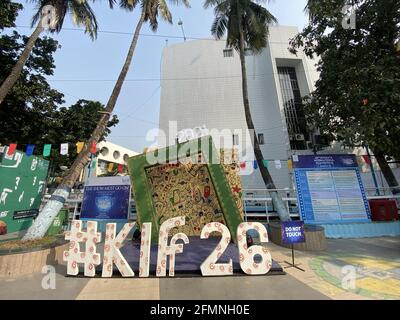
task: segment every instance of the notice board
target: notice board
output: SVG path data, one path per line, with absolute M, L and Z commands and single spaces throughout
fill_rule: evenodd
M 365 191 L 356 159 L 354 155 L 307 155 L 303 156 L 294 156 L 293 161 L 297 190 L 299 209 L 302 220 L 308 223 L 337 223 L 360 222 L 371 222 L 370 210 Z

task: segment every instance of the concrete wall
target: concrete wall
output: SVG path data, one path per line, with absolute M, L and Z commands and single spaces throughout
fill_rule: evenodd
M 243 108 L 240 61 L 238 53 L 234 51 L 232 57 L 224 58 L 225 41 L 205 40 L 198 40 L 175 45 L 166 48 L 163 53 L 161 95 L 160 127 L 167 135 L 171 134 L 170 140 L 158 139 L 161 147 L 173 144 L 176 133 L 169 130 L 169 121 L 177 121 L 177 131 L 204 125 L 209 129 L 224 130 L 222 129 L 241 130 L 244 134 L 247 128 Z M 246 59 L 250 102 L 253 119 L 257 133 L 264 133 L 265 143 L 262 148 L 265 159 L 274 160 L 282 160 L 282 169 L 276 169 L 272 161 L 269 167 L 277 188 L 292 188 L 291 178 L 287 166 L 287 160 L 292 156 L 285 119 L 277 67 L 282 66 L 292 66 L 296 68 L 299 84 L 303 95 L 308 94 L 312 89 L 318 75 L 314 67 L 315 62 L 306 58 L 302 52 L 295 56 L 288 51 L 289 39 L 293 38 L 298 32 L 297 27 L 278 27 L 271 27 L 268 47 L 258 55 L 249 55 Z M 258 170 L 251 175 L 241 177 L 245 188 L 265 188 Z M 230 133 L 214 134 L 213 135 L 217 147 L 221 147 L 219 141 L 221 136 L 225 136 L 225 142 L 231 142 L 232 138 Z M 242 152 L 241 160 L 248 161 L 253 160 L 255 155 Z M 241 150 L 252 149 L 250 145 L 242 145 Z M 246 142 L 250 143 L 248 135 Z M 246 135 L 241 136 L 245 139 Z

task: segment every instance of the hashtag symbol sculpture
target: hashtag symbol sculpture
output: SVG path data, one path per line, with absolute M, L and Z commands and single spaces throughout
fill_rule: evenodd
M 134 272 L 131 268 L 126 260 L 122 254 L 120 250 L 123 246 L 124 242 L 131 230 L 135 227 L 136 223 L 127 223 L 122 229 L 118 235 L 116 235 L 117 223 L 109 223 L 106 227 L 106 234 L 105 241 L 103 262 L 102 277 L 112 277 L 113 273 L 113 264 L 116 265 L 120 273 L 124 277 L 133 277 L 135 276 Z
M 94 277 L 96 272 L 95 267 L 101 263 L 100 254 L 96 252 L 97 245 L 101 240 L 101 233 L 97 233 L 97 222 L 89 221 L 87 224 L 87 232 L 82 232 L 82 221 L 73 220 L 70 231 L 66 232 L 65 239 L 70 241 L 69 250 L 64 252 L 63 256 L 63 260 L 67 262 L 67 275 L 78 275 L 79 271 L 79 264 L 84 264 L 84 275 L 87 277 Z M 80 249 L 80 243 L 85 243 L 85 250 L 83 253 Z

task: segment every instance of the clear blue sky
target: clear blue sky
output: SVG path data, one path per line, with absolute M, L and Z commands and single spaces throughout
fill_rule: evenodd
M 82 31 L 62 30 L 60 34 L 51 35 L 63 46 L 55 55 L 56 68 L 55 73 L 49 80 L 52 86 L 65 94 L 66 106 L 73 104 L 80 98 L 99 101 L 106 104 L 113 87 L 124 61 L 132 36 L 128 34 L 113 34 L 99 32 L 97 41 L 92 41 Z M 154 128 L 158 128 L 160 96 L 160 63 L 162 52 L 168 38 L 168 44 L 184 41 L 182 39 L 142 36 L 139 41 L 134 58 L 127 79 L 132 80 L 149 79 L 145 81 L 127 81 L 123 88 L 116 107 L 115 112 L 120 119 L 120 124 L 114 128 L 108 140 L 139 152 L 147 145 L 145 138 L 147 131 Z M 213 20 L 213 11 L 203 9 L 203 0 L 191 0 L 191 9 L 170 5 L 174 18 L 174 25 L 160 21 L 157 35 L 182 36 L 181 30 L 177 23 L 179 19 L 183 19 L 185 32 L 187 37 L 210 38 L 210 27 Z M 112 31 L 130 33 L 134 31 L 138 18 L 139 8 L 134 12 L 126 12 L 118 8 L 110 10 L 106 0 L 101 0 L 92 5 L 98 19 L 100 31 Z M 307 0 L 275 0 L 267 5 L 271 12 L 278 18 L 279 24 L 302 27 L 308 22 L 303 10 Z M 17 20 L 18 32 L 29 35 L 32 30 L 28 28 L 34 11 L 34 6 L 28 2 L 20 0 L 24 7 Z M 76 28 L 68 16 L 65 21 L 64 28 Z M 142 30 L 142 34 L 153 34 L 146 25 Z

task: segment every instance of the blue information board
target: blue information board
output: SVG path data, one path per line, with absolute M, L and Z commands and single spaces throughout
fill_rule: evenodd
M 305 235 L 304 222 L 302 221 L 289 221 L 285 222 L 282 222 L 281 229 L 282 238 L 282 242 L 285 244 L 293 244 L 304 243 L 305 241 Z
M 85 220 L 103 220 L 111 222 L 114 221 L 128 221 L 131 190 L 130 182 L 123 181 L 117 177 L 110 178 L 98 178 L 91 180 L 85 187 L 80 219 Z
M 302 220 L 308 223 L 327 223 L 370 222 L 370 210 L 355 155 L 306 155 L 304 156 L 294 156 L 293 161 L 297 190 L 299 208 Z

